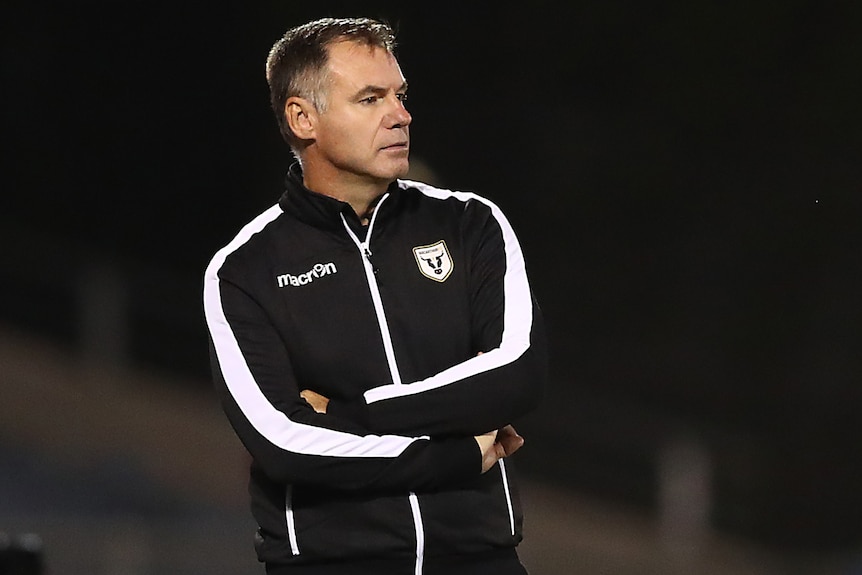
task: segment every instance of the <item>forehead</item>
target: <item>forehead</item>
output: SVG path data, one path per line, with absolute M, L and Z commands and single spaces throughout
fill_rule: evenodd
M 328 69 L 333 88 L 358 89 L 371 85 L 398 88 L 404 83 L 404 77 L 396 59 L 392 54 L 383 48 L 350 41 L 342 41 L 334 44 L 329 47 Z

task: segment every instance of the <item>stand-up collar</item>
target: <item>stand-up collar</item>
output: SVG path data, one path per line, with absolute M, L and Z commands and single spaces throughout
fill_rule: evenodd
M 355 228 L 362 228 L 359 219 L 350 204 L 329 196 L 309 190 L 304 184 L 302 172 L 298 163 L 294 163 L 289 169 L 285 178 L 285 190 L 279 201 L 281 208 L 298 219 L 312 226 L 327 229 L 343 229 L 341 214 Z M 385 203 L 387 207 L 386 211 L 391 213 L 391 209 L 399 195 L 397 182 L 393 182 L 386 191 L 392 196 Z M 378 214 L 379 221 L 382 214 Z

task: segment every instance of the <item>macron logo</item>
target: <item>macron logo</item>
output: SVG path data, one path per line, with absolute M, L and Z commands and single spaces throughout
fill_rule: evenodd
M 331 262 L 325 264 L 319 263 L 314 265 L 312 269 L 304 273 L 298 275 L 286 274 L 276 276 L 279 287 L 294 286 L 302 286 L 311 283 L 316 279 L 327 275 L 337 273 L 336 265 Z

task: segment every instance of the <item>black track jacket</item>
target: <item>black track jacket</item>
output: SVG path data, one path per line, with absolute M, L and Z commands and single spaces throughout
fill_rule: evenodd
M 259 559 L 270 566 L 307 564 L 385 558 L 411 563 L 408 573 L 421 573 L 423 561 L 442 556 L 513 548 L 521 539 L 521 513 L 510 461 L 503 461 L 482 475 L 480 451 L 472 436 L 503 427 L 538 405 L 546 377 L 547 357 L 540 311 L 531 294 L 521 249 L 508 221 L 493 203 L 474 194 L 449 191 L 398 179 L 378 202 L 369 226 L 362 226 L 350 205 L 305 189 L 298 165 L 292 166 L 281 201 L 246 225 L 210 262 L 204 280 L 204 308 L 211 341 L 213 374 L 228 419 L 253 458 L 249 488 L 253 513 L 260 528 L 255 542 Z M 327 414 L 317 414 L 298 394 L 308 388 L 330 398 Z

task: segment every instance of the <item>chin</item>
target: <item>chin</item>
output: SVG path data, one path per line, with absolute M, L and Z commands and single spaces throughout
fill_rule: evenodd
M 403 178 L 408 174 L 410 166 L 409 161 L 405 158 L 396 169 L 396 178 Z
M 377 172 L 377 176 L 382 180 L 393 181 L 396 179 L 405 177 L 409 171 L 409 164 L 406 160 L 396 165 L 390 166 Z

